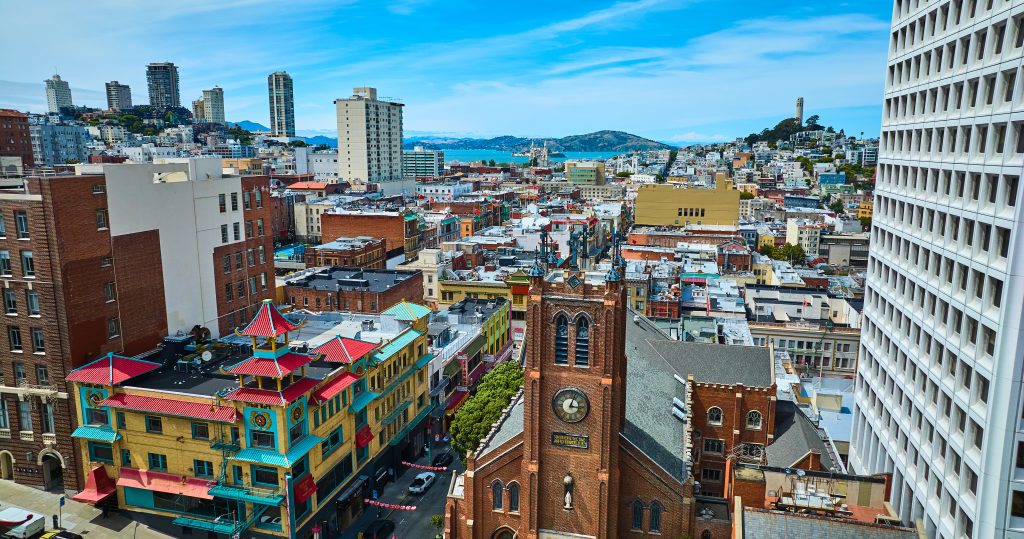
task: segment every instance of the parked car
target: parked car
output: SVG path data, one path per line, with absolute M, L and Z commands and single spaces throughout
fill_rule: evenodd
M 42 535 L 39 539 L 84 539 L 82 535 L 66 530 L 61 530 L 55 531 L 48 532 Z
M 391 536 L 395 528 L 395 523 L 390 520 L 375 520 L 364 529 L 362 537 L 365 539 L 389 539 Z
M 434 483 L 436 478 L 436 474 L 432 472 L 425 472 L 418 474 L 408 488 L 409 492 L 413 494 L 424 494 Z
M 439 467 L 447 467 L 453 462 L 454 458 L 452 454 L 448 452 L 438 454 L 432 461 L 432 466 Z

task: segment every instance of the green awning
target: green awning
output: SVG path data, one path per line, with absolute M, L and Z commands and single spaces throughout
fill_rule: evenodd
M 364 409 L 372 400 L 379 396 L 379 394 L 374 392 L 363 390 L 365 391 L 353 399 L 350 409 L 353 413 L 357 413 Z
M 71 435 L 73 438 L 77 438 L 108 443 L 112 443 L 120 439 L 121 435 L 108 427 L 90 426 L 80 426 L 73 431 Z
M 481 334 L 470 343 L 463 351 L 467 357 L 472 357 L 478 353 L 487 343 L 487 338 L 485 334 Z
M 268 491 L 266 495 L 262 495 L 260 491 L 224 485 L 218 485 L 211 488 L 209 492 L 211 496 L 238 501 L 251 503 L 261 505 L 280 506 L 284 499 L 282 495 Z
M 270 449 L 248 448 L 244 449 L 232 456 L 228 457 L 229 460 L 240 461 L 279 467 L 291 467 L 325 439 L 314 435 L 306 435 L 285 454 L 279 453 Z
M 377 352 L 372 355 L 376 362 L 380 362 L 384 361 L 391 356 L 400 351 L 413 342 L 424 333 L 419 331 L 408 329 L 396 338 L 385 345 Z
M 232 535 L 235 531 L 236 526 L 232 523 L 217 523 L 209 521 L 186 517 L 177 517 L 172 522 L 173 525 L 187 527 L 200 530 L 209 531 L 221 534 Z
M 444 368 L 442 373 L 446 376 L 454 376 L 461 368 L 461 364 L 459 360 L 453 357 L 448 364 Z
M 430 405 L 425 408 L 396 435 L 388 444 L 393 446 L 398 445 L 405 436 L 430 413 L 434 406 Z

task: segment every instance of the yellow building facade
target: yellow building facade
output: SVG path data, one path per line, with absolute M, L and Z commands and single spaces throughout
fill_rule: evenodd
M 720 175 L 714 189 L 690 188 L 676 184 L 649 184 L 641 186 L 637 192 L 635 205 L 636 209 L 634 221 L 636 225 L 657 226 L 716 225 L 737 226 L 739 221 L 739 209 L 740 191 L 734 188 L 731 181 Z
M 423 429 L 430 411 L 427 307 L 406 303 L 396 317 L 404 328 L 391 338 L 372 342 L 338 336 L 307 352 L 294 350 L 288 333 L 300 327 L 284 318 L 270 303 L 265 303 L 255 319 L 238 335 L 251 340 L 251 349 L 219 343 L 201 346 L 173 365 L 110 355 L 73 371 L 68 377 L 77 400 L 79 426 L 73 434 L 86 477 L 86 488 L 74 498 L 90 503 L 115 504 L 123 509 L 165 516 L 185 534 L 187 530 L 250 537 L 312 537 L 326 521 L 329 532 L 342 529 L 361 513 L 364 498 L 380 473 L 422 448 Z

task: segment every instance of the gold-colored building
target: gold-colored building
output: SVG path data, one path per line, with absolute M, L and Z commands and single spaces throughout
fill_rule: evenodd
M 86 488 L 73 498 L 90 503 L 114 504 L 126 510 L 164 516 L 184 534 L 200 532 L 245 537 L 310 537 L 319 530 L 331 537 L 361 513 L 364 497 L 403 459 L 418 455 L 424 445 L 426 418 L 431 410 L 427 325 L 430 309 L 405 302 L 388 309 L 388 326 L 367 318 L 356 338 L 333 336 L 309 352 L 294 348 L 290 336 L 301 327 L 286 318 L 268 301 L 234 341 L 196 345 L 178 360 L 173 352 L 159 355 L 156 361 L 108 355 L 68 374 L 81 426 L 72 433 L 86 476 Z
M 605 184 L 605 167 L 603 162 L 595 161 L 567 161 L 565 164 L 565 176 L 567 181 L 572 184 L 577 184 L 599 186 Z
M 726 179 L 721 173 L 716 180 L 715 189 L 690 188 L 676 184 L 649 184 L 641 186 L 638 190 L 635 203 L 636 209 L 634 221 L 636 225 L 658 226 L 721 225 L 738 226 L 740 191 L 734 188 L 731 180 Z

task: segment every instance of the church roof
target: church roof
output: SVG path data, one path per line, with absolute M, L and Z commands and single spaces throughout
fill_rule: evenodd
M 645 364 L 664 364 L 685 380 L 692 373 L 696 382 L 731 385 L 740 384 L 749 387 L 769 388 L 774 384 L 774 362 L 766 347 L 698 343 L 673 340 L 643 317 L 638 320 L 627 322 L 626 337 L 626 353 L 631 362 L 639 361 Z M 630 311 L 628 316 L 632 318 L 634 312 Z
M 524 426 L 524 400 L 522 394 L 516 395 L 516 399 L 513 405 L 501 419 L 497 431 L 484 444 L 479 452 L 480 456 L 498 447 L 523 432 Z
M 826 471 L 834 465 L 828 449 L 823 439 L 824 433 L 820 432 L 806 415 L 798 409 L 794 402 L 786 400 L 779 400 L 776 406 L 774 436 L 772 443 L 766 448 L 768 465 L 785 468 L 791 467 L 813 449 L 820 455 L 821 465 Z

